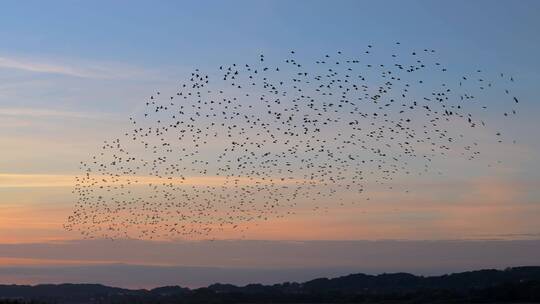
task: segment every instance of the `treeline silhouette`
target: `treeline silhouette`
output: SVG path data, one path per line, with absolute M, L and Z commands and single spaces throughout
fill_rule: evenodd
M 196 303 L 358 303 L 447 303 L 540 302 L 540 267 L 513 267 L 503 270 L 483 270 L 428 277 L 418 276 L 406 273 L 383 274 L 377 275 L 355 274 L 330 279 L 321 278 L 301 283 L 284 283 L 272 285 L 251 284 L 241 287 L 228 284 L 214 284 L 204 288 L 192 289 L 175 286 L 169 286 L 146 290 L 134 290 L 111 287 L 97 284 L 71 284 L 27 286 L 19 285 L 0 285 L 0 304 L 53 303 L 135 303 L 183 303 L 187 304 Z

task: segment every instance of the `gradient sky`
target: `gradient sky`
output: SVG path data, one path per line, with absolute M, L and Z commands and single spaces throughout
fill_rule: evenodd
M 540 1 L 185 1 L 7 1 L 0 4 L 0 35 L 0 267 L 35 265 L 36 256 L 22 257 L 23 243 L 36 243 L 53 247 L 77 240 L 80 236 L 63 231 L 62 224 L 70 211 L 74 197 L 70 188 L 80 160 L 86 159 L 102 141 L 128 126 L 127 116 L 140 110 L 145 97 L 157 89 L 171 88 L 195 68 L 210 69 L 226 62 L 239 62 L 247 58 L 255 59 L 261 52 L 268 56 L 281 57 L 291 49 L 308 57 L 341 50 L 353 53 L 370 44 L 383 48 L 398 41 L 407 46 L 436 49 L 448 65 L 460 71 L 480 68 L 514 75 L 522 109 L 517 123 L 499 126 L 510 130 L 519 144 L 493 148 L 494 157 L 505 160 L 502 165 L 486 170 L 462 161 L 439 163 L 445 176 L 430 176 L 400 181 L 416 190 L 409 196 L 375 190 L 372 200 L 347 209 L 336 209 L 325 215 L 300 212 L 295 216 L 261 224 L 247 232 L 247 239 L 282 241 L 287 240 L 365 240 L 398 239 L 404 240 L 503 239 L 508 242 L 540 238 L 540 142 L 539 125 L 540 41 L 537 32 L 540 27 Z M 193 264 L 193 257 L 184 256 L 171 263 L 177 266 L 238 266 L 226 260 Z M 74 251 L 70 259 L 82 264 L 94 262 Z M 490 267 L 507 266 L 509 259 L 491 260 Z M 139 265 L 155 264 L 152 257 L 136 259 Z M 486 265 L 477 258 L 461 268 Z M 329 255 L 319 266 L 331 266 L 335 256 Z M 55 263 L 65 263 L 66 256 L 49 257 Z M 236 239 L 235 233 L 225 233 L 221 238 Z M 136 263 L 112 258 L 106 262 Z M 4 274 L 11 268 L 2 268 L 0 279 L 6 280 Z M 6 250 L 9 243 L 21 246 Z M 422 269 L 421 264 L 407 270 Z

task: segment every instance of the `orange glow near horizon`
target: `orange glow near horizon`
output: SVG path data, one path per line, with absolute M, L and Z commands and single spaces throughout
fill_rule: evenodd
M 470 182 L 459 197 L 445 198 L 445 191 L 452 191 L 464 185 L 441 184 L 437 187 L 427 187 L 417 193 L 399 194 L 393 192 L 381 191 L 369 193 L 370 201 L 360 200 L 356 203 L 317 212 L 305 208 L 296 210 L 296 214 L 283 218 L 274 218 L 264 221 L 240 224 L 240 228 L 248 228 L 242 233 L 233 229 L 226 229 L 216 235 L 217 239 L 319 240 L 392 239 L 439 239 L 499 237 L 503 235 L 527 233 L 536 228 L 533 221 L 523 220 L 537 215 L 540 211 L 538 204 L 527 202 L 521 195 L 523 188 L 535 187 L 535 184 L 520 184 L 487 178 Z M 73 184 L 73 178 L 66 175 L 9 175 L 10 182 L 23 181 L 25 187 L 36 193 L 42 192 L 42 196 L 32 197 L 17 203 L 17 196 L 7 193 L 1 198 L 0 213 L 0 243 L 14 243 L 43 242 L 74 239 L 80 238 L 77 233 L 63 231 L 62 226 L 71 211 L 69 191 L 62 191 L 55 195 L 63 197 L 64 203 L 58 204 L 40 201 L 43 197 L 49 198 L 48 191 Z M 209 178 L 195 180 L 198 185 L 212 184 L 220 180 Z

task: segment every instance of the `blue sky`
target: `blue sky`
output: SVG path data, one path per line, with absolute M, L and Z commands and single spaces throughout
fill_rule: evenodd
M 516 76 L 524 87 L 523 97 L 533 97 L 536 92 L 534 86 L 538 81 L 540 43 L 534 33 L 540 26 L 538 18 L 540 4 L 536 1 L 338 1 L 330 3 L 326 1 L 110 1 L 24 1 L 10 1 L 2 4 L 3 15 L 0 21 L 0 56 L 36 63 L 71 67 L 75 69 L 92 70 L 91 66 L 106 66 L 101 73 L 82 73 L 95 78 L 110 78 L 94 85 L 105 86 L 106 90 L 91 101 L 69 95 L 69 91 L 81 86 L 64 73 L 45 73 L 31 76 L 33 80 L 54 81 L 67 87 L 67 91 L 51 90 L 17 100 L 0 98 L 1 105 L 43 107 L 74 111 L 109 111 L 125 113 L 135 106 L 126 99 L 140 97 L 142 93 L 175 81 L 194 67 L 205 68 L 214 67 L 225 62 L 237 62 L 245 58 L 253 58 L 260 53 L 280 56 L 292 48 L 305 56 L 317 56 L 323 52 L 339 50 L 354 52 L 370 44 L 383 48 L 398 40 L 411 47 L 427 47 L 436 49 L 447 62 L 460 71 L 466 68 L 488 67 L 494 71 L 506 71 Z M 30 75 L 10 71 L 1 73 L 0 80 L 6 85 L 15 80 L 27 80 Z M 84 86 L 91 86 L 97 79 L 89 79 Z M 141 89 L 132 95 L 124 93 L 134 89 Z M 44 97 L 50 96 L 59 97 L 52 101 Z
M 218 64 L 225 60 L 237 60 L 256 51 L 268 52 L 293 49 L 308 53 L 319 54 L 321 50 L 354 49 L 369 43 L 385 42 L 398 39 L 413 45 L 424 45 L 451 53 L 465 62 L 487 63 L 519 68 L 521 73 L 535 71 L 539 60 L 534 60 L 540 47 L 533 34 L 539 25 L 538 16 L 540 5 L 535 1 L 380 1 L 374 2 L 352 1 L 338 1 L 331 4 L 326 1 L 127 1 L 56 1 L 52 2 L 32 1 L 20 2 L 12 1 L 3 4 L 3 17 L 1 21 L 2 51 L 30 56 L 117 61 L 152 67 L 165 67 L 184 63 Z M 220 56 L 214 56 L 219 49 Z

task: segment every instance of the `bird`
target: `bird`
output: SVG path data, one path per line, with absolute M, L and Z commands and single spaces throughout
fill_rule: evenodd
M 485 91 L 497 91 L 497 86 L 483 70 L 472 69 L 480 79 L 476 83 L 468 70 L 455 79 L 456 87 L 447 82 L 446 67 L 435 51 L 426 48 L 423 52 L 401 49 L 401 42 L 395 42 L 396 48 L 390 56 L 383 52 L 379 57 L 369 57 L 378 49 L 369 44 L 366 52 L 337 51 L 339 61 L 330 62 L 330 52 L 311 59 L 301 55 L 299 50 L 291 50 L 282 58 L 273 58 L 260 54 L 250 61 L 222 65 L 206 72 L 195 68 L 170 94 L 157 90 L 142 101 L 145 110 L 129 117 L 129 127 L 114 133 L 85 160 L 80 162 L 73 190 L 76 199 L 64 225 L 66 230 L 79 232 L 84 238 L 193 239 L 214 238 L 225 232 L 242 234 L 258 223 L 292 216 L 307 205 L 312 212 L 327 212 L 363 200 L 371 204 L 375 203 L 369 192 L 379 186 L 394 192 L 393 181 L 415 175 L 442 174 L 435 162 L 458 156 L 464 161 L 482 162 L 484 137 L 475 130 L 481 128 L 489 132 L 487 116 L 489 97 Z M 509 88 L 500 97 L 511 104 L 502 113 L 506 120 L 516 117 L 517 97 L 507 100 Z M 497 130 L 495 142 L 502 143 L 507 137 Z M 514 78 L 501 85 L 510 86 Z M 494 83 L 487 87 L 479 83 Z M 407 188 L 405 194 L 415 190 Z

